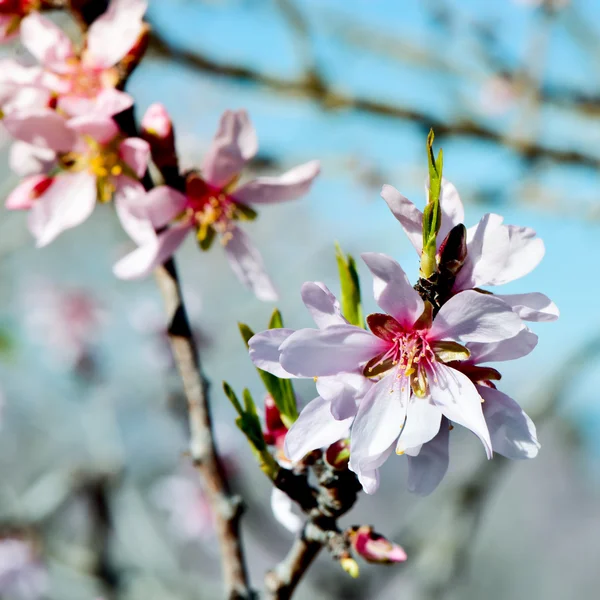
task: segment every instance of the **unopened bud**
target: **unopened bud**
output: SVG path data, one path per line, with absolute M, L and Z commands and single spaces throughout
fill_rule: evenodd
M 326 451 L 325 456 L 325 461 L 332 467 L 337 470 L 345 470 L 348 466 L 350 454 L 350 447 L 348 439 L 343 439 L 330 445 Z
M 150 106 L 145 113 L 141 123 L 142 138 L 150 144 L 152 158 L 160 171 L 166 167 L 177 167 L 177 159 L 172 121 L 165 107 L 159 103 L 155 103 Z
M 465 225 L 461 223 L 453 227 L 447 235 L 440 246 L 438 253 L 438 262 L 440 272 L 456 276 L 462 267 L 467 256 L 466 231 Z
M 280 412 L 270 394 L 265 397 L 264 407 L 265 421 L 265 428 L 263 435 L 265 442 L 269 445 L 276 446 L 282 449 L 284 440 L 288 430 L 282 421 Z
M 369 562 L 386 564 L 406 561 L 407 555 L 402 547 L 389 541 L 383 536 L 373 531 L 371 526 L 364 525 L 359 527 L 353 527 L 347 531 L 347 535 L 356 553 Z

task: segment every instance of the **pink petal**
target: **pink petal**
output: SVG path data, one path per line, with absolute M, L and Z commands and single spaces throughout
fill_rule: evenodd
M 477 225 L 467 231 L 467 258 L 455 281 L 454 292 L 489 285 L 500 274 L 507 264 L 509 249 L 509 236 L 508 229 L 502 225 L 502 217 L 494 214 L 486 214 Z
M 54 180 L 52 184 L 39 198 L 33 205 L 29 214 L 29 227 L 37 242 L 38 247 L 46 246 L 65 230 L 81 224 L 92 214 L 96 203 L 96 179 L 85 171 L 79 173 L 58 175 Z
M 391 445 L 395 443 L 400 433 L 405 420 L 407 404 L 410 393 L 410 386 L 403 380 L 398 379 L 394 371 L 385 376 L 370 389 L 360 404 L 351 432 L 351 450 L 350 469 L 354 471 L 361 467 L 371 469 L 377 468 L 382 464 L 378 462 L 388 451 Z
M 258 143 L 255 131 L 245 110 L 238 111 L 225 111 L 221 118 L 218 130 L 213 140 L 210 148 L 204 160 L 202 168 L 202 175 L 210 184 L 216 187 L 221 187 L 227 184 L 242 171 L 245 165 L 256 153 L 258 149 Z
M 238 201 L 251 204 L 268 204 L 294 200 L 308 192 L 313 181 L 319 173 L 320 165 L 318 161 L 311 161 L 288 171 L 279 177 L 261 177 L 239 187 L 232 195 Z
M 44 191 L 51 184 L 52 180 L 45 175 L 33 175 L 23 179 L 20 183 L 8 196 L 5 203 L 6 210 L 29 210 L 33 205 L 35 201 L 39 198 L 41 191 Z
M 423 239 L 422 234 L 422 212 L 409 200 L 402 195 L 393 187 L 387 184 L 382 187 L 381 196 L 386 202 L 389 208 L 393 214 L 400 223 L 405 233 L 412 244 L 419 254 L 422 252 Z
M 469 343 L 466 345 L 470 352 L 469 363 L 474 364 L 478 364 L 486 362 L 503 361 L 516 359 L 527 355 L 534 349 L 538 341 L 538 336 L 525 327 L 516 336 L 494 343 Z
M 447 471 L 449 463 L 449 422 L 443 417 L 438 434 L 428 443 L 424 445 L 417 456 L 408 456 L 408 489 L 412 492 L 424 496 L 433 492 L 437 487 L 445 475 Z
M 490 285 L 501 285 L 517 279 L 531 272 L 541 261 L 545 253 L 545 249 L 543 241 L 539 238 L 537 238 L 534 230 L 529 228 L 509 225 L 505 227 L 509 237 L 509 246 L 507 260 L 503 268 L 494 278 Z
M 147 2 L 143 0 L 111 0 L 108 10 L 91 24 L 87 36 L 87 45 L 84 55 L 85 64 L 96 67 L 111 67 L 119 62 L 136 44 L 143 30 L 143 17 L 147 8 Z
M 180 215 L 185 208 L 187 201 L 186 197 L 178 191 L 167 186 L 159 186 L 149 191 L 140 201 L 135 210 L 146 216 L 157 230 L 165 226 Z
M 512 311 L 508 305 L 499 298 L 489 294 L 483 294 L 469 289 L 454 296 L 442 306 L 434 320 L 430 333 L 430 339 L 450 339 L 465 342 L 496 342 L 516 336 L 524 326 L 518 316 Z
M 336 298 L 323 283 L 317 282 L 307 282 L 303 284 L 301 291 L 302 299 L 318 328 L 324 328 L 331 325 L 337 325 L 347 323 L 346 319 L 342 316 L 339 302 Z
M 75 133 L 67 126 L 67 122 L 61 115 L 50 109 L 38 109 L 24 112 L 13 112 L 6 115 L 2 121 L 8 131 L 14 138 L 28 143 L 32 145 L 61 152 L 67 152 L 72 150 L 77 140 Z
M 560 314 L 556 304 L 543 294 L 539 293 L 527 293 L 525 294 L 501 295 L 496 295 L 496 297 L 502 300 L 509 305 L 516 314 L 523 320 L 538 322 L 547 322 L 557 320 Z
M 142 185 L 137 181 L 125 176 L 120 176 L 115 178 L 115 183 L 116 187 L 113 199 L 116 211 L 123 228 L 128 234 L 139 246 L 156 240 L 156 234 L 153 225 L 146 215 L 141 214 L 135 210 L 138 205 L 143 203 L 146 196 L 146 193 Z
M 159 103 L 153 103 L 146 111 L 142 119 L 141 124 L 142 132 L 160 140 L 165 140 L 173 135 L 173 126 L 171 118 L 165 106 Z
M 285 454 L 293 462 L 298 462 L 310 452 L 316 449 L 326 447 L 335 442 L 348 436 L 353 418 L 342 420 L 335 420 L 330 412 L 329 403 L 318 396 L 306 405 L 286 435 L 285 440 Z
M 403 326 L 409 330 L 422 313 L 424 309 L 424 304 L 418 293 L 413 289 L 406 275 L 398 263 L 385 254 L 371 253 L 362 253 L 362 258 L 374 276 L 374 292 L 376 301 L 381 308 L 396 319 Z
M 10 41 L 14 39 L 18 34 L 18 28 L 14 31 L 14 22 L 16 18 L 17 20 L 19 16 L 7 14 L 9 15 L 0 15 L 0 43 L 5 43 Z
M 537 437 L 535 425 L 529 417 L 513 399 L 496 389 L 478 385 L 477 390 L 484 400 L 483 413 L 489 429 L 494 452 L 501 454 L 506 457 L 514 460 L 532 458 L 537 455 L 540 447 Z
M 56 153 L 52 150 L 48 148 L 42 148 L 17 140 L 11 146 L 9 154 L 9 164 L 12 171 L 21 176 L 27 176 L 35 174 L 46 173 L 52 169 L 56 160 Z
M 276 376 L 282 378 L 288 378 L 292 377 L 280 364 L 280 353 L 279 348 L 283 343 L 295 330 L 283 328 L 277 328 L 264 331 L 253 336 L 249 341 L 249 352 L 250 358 L 255 366 Z
M 273 284 L 266 272 L 263 260 L 257 249 L 253 245 L 247 235 L 237 227 L 233 227 L 228 233 L 224 248 L 231 267 L 238 278 L 243 284 L 254 292 L 258 299 L 265 301 L 272 301 L 277 300 L 278 296 Z
M 369 332 L 351 325 L 333 325 L 322 330 L 308 329 L 298 330 L 284 342 L 280 349 L 281 353 L 280 360 L 282 367 L 288 372 L 301 377 L 327 376 L 345 372 L 353 372 L 359 369 L 361 365 L 381 352 L 386 346 L 384 342 Z
M 396 452 L 403 453 L 408 449 L 425 444 L 433 439 L 439 431 L 442 414 L 440 408 L 431 402 L 429 398 L 419 398 L 413 395 L 408 404 L 406 416 L 406 421 L 400 435 L 396 449 Z
M 446 418 L 471 430 L 482 441 L 488 458 L 492 458 L 492 446 L 489 432 L 483 415 L 481 398 L 474 385 L 467 376 L 456 370 L 439 363 L 436 363 L 428 378 L 431 398 L 440 408 Z
M 113 118 L 94 115 L 86 115 L 72 118 L 67 123 L 68 128 L 81 136 L 88 136 L 92 138 L 100 144 L 106 144 L 113 140 L 119 133 L 119 128 Z
M 25 18 L 21 23 L 21 40 L 24 45 L 35 58 L 46 67 L 55 72 L 64 73 L 70 70 L 68 61 L 75 56 L 74 50 L 71 42 L 67 35 L 56 25 L 51 21 L 35 12 Z
M 78 116 L 92 115 L 100 117 L 111 117 L 124 111 L 133 105 L 133 98 L 127 93 L 111 88 L 106 88 L 99 92 L 95 98 L 86 98 L 81 96 L 71 95 L 61 96 L 58 101 L 58 108 L 73 117 Z
M 442 215 L 442 223 L 437 238 L 437 243 L 438 247 L 445 238 L 451 229 L 456 225 L 460 223 L 464 223 L 464 207 L 457 191 L 454 185 L 443 177 L 442 182 L 440 198 L 440 207 Z
M 150 274 L 154 269 L 162 264 L 172 256 L 183 242 L 191 229 L 186 223 L 182 225 L 171 227 L 157 235 L 154 240 L 148 241 L 144 244 L 123 258 L 114 265 L 113 270 L 114 275 L 121 279 L 132 279 L 144 277 Z
M 128 138 L 119 144 L 119 153 L 120 157 L 134 172 L 140 178 L 142 178 L 148 167 L 148 163 L 150 156 L 150 147 L 147 142 L 140 138 Z

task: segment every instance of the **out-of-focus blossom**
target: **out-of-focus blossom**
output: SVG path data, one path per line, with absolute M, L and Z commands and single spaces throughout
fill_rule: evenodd
M 141 133 L 143 138 L 149 143 L 153 161 L 161 172 L 166 168 L 177 169 L 178 163 L 173 125 L 169 114 L 164 106 L 159 103 L 154 103 L 148 108 L 141 121 Z
M 0 42 L 10 41 L 19 31 L 22 19 L 31 12 L 37 10 L 40 5 L 40 0 L 0 0 Z
M 473 291 L 466 291 L 452 297 L 432 320 L 431 309 L 411 286 L 400 266 L 386 255 L 370 253 L 362 257 L 373 274 L 375 296 L 379 305 L 388 314 L 372 314 L 367 319 L 371 332 L 348 324 L 334 325 L 320 329 L 302 329 L 288 336 L 278 349 L 280 366 L 285 372 L 304 377 L 345 377 L 359 372 L 375 381 L 360 401 L 351 430 L 350 469 L 356 473 L 366 491 L 372 494 L 378 487 L 377 470 L 395 448 L 398 453 L 417 454 L 422 445 L 433 439 L 439 431 L 443 417 L 469 428 L 481 439 L 489 458 L 492 453 L 491 440 L 481 407 L 481 397 L 468 377 L 448 364 L 468 358 L 470 352 L 462 345 L 469 342 L 492 343 L 513 338 L 514 345 L 521 343 L 517 335 L 524 327 L 516 314 L 500 299 Z M 289 448 L 286 438 L 286 454 L 294 461 L 294 448 Z M 311 436 L 311 427 L 306 427 L 306 436 Z
M 12 537 L 0 539 L 0 597 L 14 600 L 40 600 L 45 597 L 48 587 L 48 578 L 46 570 L 38 558 L 32 546 L 26 541 Z
M 25 326 L 31 339 L 51 350 L 50 357 L 62 365 L 74 369 L 87 366 L 93 346 L 97 340 L 101 328 L 107 317 L 105 310 L 89 291 L 78 289 L 73 289 L 48 282 L 33 281 L 27 285 L 21 297 Z
M 514 106 L 517 98 L 514 83 L 505 76 L 495 75 L 485 80 L 481 87 L 479 97 L 479 105 L 482 113 L 492 116 L 497 116 L 505 113 Z
M 467 257 L 456 277 L 452 290 L 454 294 L 463 290 L 501 285 L 519 279 L 533 270 L 541 261 L 545 252 L 543 241 L 537 237 L 534 229 L 503 224 L 503 217 L 491 213 L 484 215 L 477 225 L 467 230 Z M 422 250 L 422 212 L 411 202 L 390 185 L 384 185 L 381 194 L 393 214 L 400 223 L 409 239 L 419 254 Z M 495 295 L 511 307 L 522 319 L 532 321 L 551 321 L 558 318 L 559 312 L 555 304 L 541 292 L 512 295 Z M 437 239 L 438 249 L 447 235 L 454 226 L 464 222 L 464 209 L 456 188 L 448 180 L 443 180 L 440 201 L 442 223 Z
M 247 236 L 237 225 L 238 221 L 256 218 L 256 212 L 249 206 L 276 203 L 295 199 L 307 192 L 319 171 L 319 162 L 312 161 L 297 167 L 278 177 L 261 177 L 241 185 L 237 183 L 245 166 L 256 154 L 258 147 L 256 134 L 245 110 L 234 112 L 226 110 L 221 119 L 219 128 L 202 166 L 201 175 L 193 173 L 187 177 L 185 194 L 164 185 L 152 190 L 142 199 L 131 203 L 130 210 L 139 219 L 145 218 L 159 233 L 148 233 L 147 226 L 131 235 L 140 247 L 114 265 L 117 277 L 127 279 L 145 276 L 171 256 L 183 242 L 189 233 L 195 231 L 201 249 L 208 249 L 217 235 L 219 235 L 232 269 L 242 283 L 252 290 L 262 300 L 275 300 L 277 295 L 273 285 L 265 270 L 262 258 Z
M 3 115 L 15 111 L 25 111 L 31 109 L 49 107 L 53 96 L 45 84 L 46 77 L 42 68 L 38 66 L 26 66 L 13 59 L 5 58 L 0 61 L 0 108 Z
M 291 533 L 297 533 L 302 528 L 303 520 L 297 513 L 297 507 L 295 502 L 291 500 L 287 494 L 275 487 L 274 487 L 271 494 L 271 509 L 276 520 Z
M 134 226 L 137 232 L 144 225 L 135 221 L 130 213 L 121 209 L 123 204 L 129 197 L 143 194 L 143 189 L 138 180 L 145 172 L 149 156 L 148 143 L 139 138 L 124 138 L 113 119 L 106 117 L 78 117 L 67 120 L 48 108 L 33 112 L 11 113 L 3 120 L 10 133 L 24 144 L 18 147 L 27 176 L 7 198 L 6 207 L 12 210 L 29 210 L 28 225 L 39 247 L 47 245 L 63 232 L 84 222 L 93 212 L 97 200 L 103 203 L 114 199 L 124 229 L 129 232 Z M 37 166 L 43 173 L 30 174 Z M 44 174 L 52 168 L 52 175 Z
M 383 536 L 373 531 L 372 526 L 362 525 L 364 526 L 354 527 L 348 530 L 347 534 L 356 553 L 369 562 L 386 564 L 406 561 L 407 557 L 406 553 L 402 547 L 389 541 Z
M 138 41 L 144 30 L 143 18 L 146 8 L 146 0 L 112 0 L 107 11 L 92 24 L 87 33 L 85 46 L 80 56 L 68 36 L 50 20 L 34 12 L 21 21 L 21 39 L 23 44 L 39 62 L 44 71 L 43 85 L 57 100 L 57 108 L 72 116 L 93 114 L 105 116 L 112 116 L 132 106 L 133 100 L 129 95 L 115 88 L 120 79 L 116 65 L 125 58 Z

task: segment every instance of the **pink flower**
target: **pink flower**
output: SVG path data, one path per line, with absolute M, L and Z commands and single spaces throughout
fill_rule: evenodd
M 468 357 L 469 351 L 461 345 L 469 342 L 492 343 L 513 338 L 515 345 L 520 341 L 514 337 L 524 328 L 518 316 L 500 299 L 473 291 L 460 292 L 444 304 L 434 319 L 418 293 L 412 288 L 400 266 L 386 255 L 370 253 L 362 256 L 375 277 L 374 287 L 377 303 L 388 314 L 372 314 L 367 319 L 371 332 L 348 324 L 332 325 L 319 330 L 303 329 L 288 336 L 278 349 L 280 366 L 285 372 L 304 377 L 337 377 L 342 380 L 360 373 L 374 381 L 358 404 L 351 430 L 350 470 L 355 471 L 368 494 L 374 492 L 378 485 L 377 470 L 395 447 L 398 453 L 414 453 L 438 434 L 443 417 L 469 428 L 481 439 L 489 458 L 492 453 L 492 444 L 481 406 L 481 397 L 469 377 L 446 363 Z M 286 454 L 293 459 L 292 453 L 286 439 Z
M 529 273 L 539 264 L 545 253 L 543 241 L 536 237 L 535 231 L 529 228 L 503 224 L 501 216 L 491 213 L 485 215 L 477 225 L 467 230 L 467 258 L 457 276 L 452 290 L 455 294 L 463 290 L 501 285 L 515 280 Z M 381 194 L 418 253 L 422 252 L 422 212 L 411 202 L 390 185 L 384 185 Z M 542 293 L 495 295 L 510 306 L 522 319 L 532 321 L 550 321 L 558 319 L 559 311 L 555 304 Z M 442 225 L 437 239 L 439 247 L 453 226 L 464 222 L 464 209 L 456 188 L 448 180 L 443 180 L 440 201 L 442 216 Z
M 348 530 L 348 535 L 354 550 L 368 562 L 388 564 L 398 562 L 403 562 L 407 560 L 407 556 L 402 547 L 389 541 L 383 536 L 373 531 L 371 526 L 363 525 L 359 527 L 354 527 Z
M 134 100 L 127 94 L 114 88 L 118 82 L 118 73 L 115 67 L 137 43 L 145 27 L 142 20 L 146 9 L 146 0 L 112 0 L 107 11 L 90 26 L 86 38 L 86 46 L 79 56 L 68 36 L 55 24 L 38 13 L 29 14 L 21 23 L 21 41 L 42 66 L 46 75 L 45 83 L 49 91 L 58 97 L 58 108 L 71 116 L 95 114 L 105 116 L 112 116 L 132 106 Z
M 127 279 L 145 276 L 171 256 L 193 230 L 202 248 L 207 249 L 216 235 L 219 235 L 232 269 L 242 283 L 252 290 L 260 300 L 275 300 L 277 295 L 273 285 L 265 270 L 263 260 L 244 232 L 236 225 L 237 221 L 256 217 L 251 205 L 271 204 L 295 199 L 307 192 L 319 171 L 318 161 L 305 163 L 277 177 L 261 177 L 239 186 L 237 182 L 244 167 L 256 153 L 258 148 L 256 134 L 245 110 L 235 112 L 226 111 L 221 118 L 219 128 L 203 164 L 201 177 L 195 174 L 188 176 L 185 194 L 165 186 L 150 190 L 142 201 L 132 203 L 128 209 L 138 218 L 145 218 L 160 233 L 148 234 L 146 230 L 134 233 L 132 237 L 140 247 L 116 264 L 114 270 L 118 277 Z
M 95 116 L 74 118 L 67 121 L 49 108 L 25 113 L 11 113 L 3 120 L 10 133 L 25 144 L 17 146 L 23 157 L 24 173 L 29 174 L 7 199 L 6 207 L 10 209 L 29 210 L 28 227 L 36 239 L 38 248 L 47 245 L 65 230 L 81 224 L 91 215 L 97 201 L 107 202 L 114 198 L 123 226 L 128 231 L 134 228 L 138 231 L 142 226 L 127 212 L 121 210 L 121 206 L 128 198 L 144 193 L 138 179 L 145 173 L 149 154 L 148 143 L 138 138 L 124 138 L 112 118 Z M 47 172 L 51 167 L 56 175 L 30 174 L 38 169 Z
M 18 32 L 21 22 L 24 16 L 39 8 L 40 0 L 0 0 L 0 42 L 10 41 Z

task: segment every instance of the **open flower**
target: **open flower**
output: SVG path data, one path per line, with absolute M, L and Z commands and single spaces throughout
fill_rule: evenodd
M 245 110 L 235 112 L 226 111 L 221 118 L 219 128 L 202 166 L 202 176 L 193 173 L 187 177 L 185 194 L 164 185 L 153 189 L 143 198 L 131 204 L 129 210 L 139 219 L 145 218 L 159 233 L 148 235 L 144 232 L 132 236 L 140 247 L 117 263 L 114 270 L 118 277 L 127 279 L 145 276 L 173 255 L 190 232 L 195 232 L 201 248 L 208 249 L 216 236 L 220 238 L 233 271 L 244 285 L 253 290 L 260 300 L 275 300 L 277 295 L 273 285 L 265 270 L 262 258 L 247 236 L 237 225 L 238 221 L 255 218 L 256 213 L 250 206 L 282 202 L 295 199 L 306 193 L 319 171 L 318 161 L 305 163 L 277 177 L 261 177 L 238 186 L 237 182 L 244 167 L 258 151 L 256 134 Z
M 144 26 L 142 19 L 146 9 L 146 0 L 112 0 L 107 11 L 91 24 L 86 36 L 86 45 L 79 55 L 68 36 L 55 24 L 38 13 L 29 14 L 21 23 L 21 41 L 42 66 L 46 76 L 44 82 L 48 90 L 58 99 L 57 108 L 72 116 L 96 114 L 107 116 L 112 116 L 132 106 L 133 100 L 129 95 L 116 89 L 119 76 L 116 65 L 123 60 L 136 44 L 143 32 Z
M 515 280 L 531 272 L 541 261 L 545 252 L 543 241 L 536 237 L 535 231 L 529 228 L 503 224 L 503 217 L 491 213 L 485 215 L 477 225 L 467 230 L 467 257 L 456 277 L 452 290 L 455 294 L 463 290 L 501 285 Z M 422 212 L 411 202 L 390 185 L 384 185 L 381 194 L 418 253 L 422 253 Z M 509 305 L 522 319 L 532 321 L 551 321 L 557 319 L 559 312 L 555 304 L 543 294 L 538 293 L 511 295 L 495 295 Z M 442 223 L 437 239 L 438 249 L 454 225 L 464 222 L 464 209 L 456 188 L 448 180 L 443 180 L 440 197 L 440 207 L 442 215 Z
M 448 364 L 469 357 L 469 351 L 462 345 L 469 342 L 491 343 L 515 337 L 524 326 L 517 315 L 500 299 L 473 291 L 465 291 L 451 298 L 432 320 L 430 308 L 412 287 L 401 268 L 393 259 L 381 254 L 364 254 L 363 258 L 374 275 L 375 296 L 379 306 L 388 314 L 372 314 L 367 319 L 371 332 L 348 324 L 333 325 L 320 330 L 302 329 L 289 336 L 279 347 L 281 367 L 288 373 L 305 377 L 337 377 L 343 381 L 347 372 L 353 376 L 358 372 L 374 381 L 358 405 L 351 431 L 350 469 L 355 471 L 367 492 L 372 493 L 378 486 L 376 471 L 395 447 L 398 453 L 411 453 L 434 438 L 439 431 L 443 417 L 469 428 L 480 438 L 489 457 L 492 452 L 492 445 L 481 407 L 482 398 L 468 377 Z
M 41 173 L 27 176 L 7 198 L 6 208 L 16 210 L 29 210 L 28 226 L 39 247 L 47 245 L 61 233 L 84 222 L 92 213 L 97 201 L 107 202 L 114 198 L 124 228 L 129 231 L 134 220 L 129 213 L 120 210 L 120 205 L 130 196 L 144 193 L 138 180 L 145 172 L 149 154 L 148 143 L 138 138 L 125 138 L 111 118 L 94 116 L 73 118 L 68 121 L 52 110 L 47 109 L 25 114 L 9 114 L 4 120 L 6 127 L 13 136 L 24 142 L 23 153 L 47 152 L 46 162 L 39 161 L 40 170 L 45 171 L 52 168 L 52 175 Z

